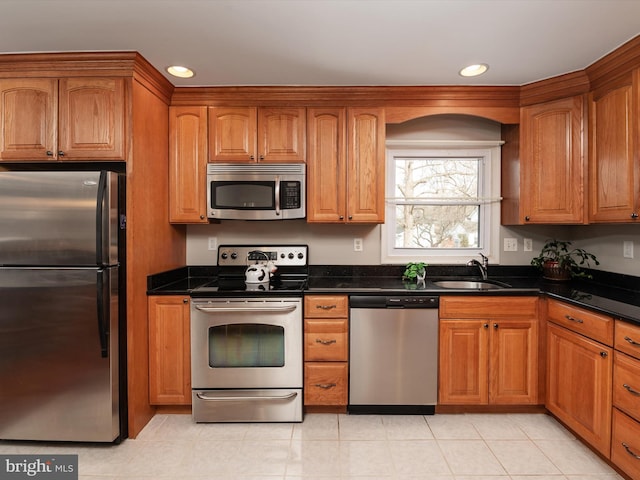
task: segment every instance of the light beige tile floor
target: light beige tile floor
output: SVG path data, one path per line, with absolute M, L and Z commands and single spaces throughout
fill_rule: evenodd
M 549 416 L 538 414 L 484 414 L 407 416 L 310 414 L 300 424 L 194 424 L 189 415 L 157 415 L 136 439 L 129 439 L 117 446 L 98 446 L 0 442 L 0 453 L 75 453 L 79 455 L 79 471 L 81 480 L 147 480 L 151 479 L 218 480 L 323 480 L 340 479 L 383 480 L 621 480 L 620 476 Z

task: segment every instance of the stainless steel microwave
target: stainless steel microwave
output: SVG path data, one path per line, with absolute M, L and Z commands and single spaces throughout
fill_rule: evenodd
M 298 163 L 294 164 L 223 164 L 213 163 L 207 165 L 207 218 L 218 219 L 259 220 L 279 220 L 304 218 L 306 214 L 305 190 L 306 184 L 306 165 Z

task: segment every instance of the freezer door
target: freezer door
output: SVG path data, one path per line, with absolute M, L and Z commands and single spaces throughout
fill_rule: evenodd
M 97 171 L 59 171 L 54 172 L 32 171 L 23 171 L 0 172 L 0 265 L 11 266 L 90 266 L 115 265 L 118 261 L 118 176 L 115 172 Z
M 119 435 L 118 320 L 117 269 L 60 269 L 0 268 L 0 439 L 25 440 L 113 442 Z

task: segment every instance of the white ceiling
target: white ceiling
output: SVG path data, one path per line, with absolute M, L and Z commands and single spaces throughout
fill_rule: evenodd
M 133 50 L 139 52 L 161 71 L 170 64 L 186 65 L 196 70 L 196 76 L 190 80 L 170 79 L 174 85 L 336 85 L 521 85 L 584 68 L 640 33 L 640 0 L 0 0 L 0 53 L 15 52 Z M 491 65 L 488 73 L 476 79 L 465 79 L 456 74 L 462 66 L 482 62 Z

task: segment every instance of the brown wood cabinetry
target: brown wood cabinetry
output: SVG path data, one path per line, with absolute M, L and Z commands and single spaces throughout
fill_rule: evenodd
M 590 223 L 611 222 L 637 222 L 640 214 L 640 166 L 639 143 L 640 107 L 638 103 L 640 85 L 639 72 L 636 70 L 625 75 L 592 91 L 589 96 L 589 219 Z
M 384 108 L 337 108 L 308 108 L 308 162 L 307 221 L 313 223 L 384 223 L 385 130 Z
M 169 221 L 173 223 L 208 223 L 206 212 L 206 177 L 207 155 L 207 108 L 203 106 L 196 107 L 170 107 L 169 114 Z
M 124 78 L 101 78 L 82 77 L 72 78 L 0 79 L 0 129 L 1 133 L 0 159 L 10 161 L 83 160 L 126 160 L 126 120 L 125 107 L 126 101 L 125 82 Z
M 149 324 L 149 396 L 151 404 L 160 405 L 191 405 L 190 336 L 190 318 L 189 297 L 179 296 L 149 296 L 148 300 L 149 310 L 148 318 Z
M 538 404 L 538 297 L 441 297 L 440 302 L 439 358 L 439 405 L 529 405 Z
M 581 95 L 522 108 L 520 130 L 520 220 L 515 223 L 566 224 L 579 224 L 585 222 L 585 165 L 582 144 L 584 96 Z
M 304 300 L 305 317 L 304 322 L 304 402 L 305 406 L 346 408 L 348 395 L 348 297 L 341 295 L 307 295 Z
M 608 346 L 587 336 L 595 333 L 595 337 L 606 338 L 599 334 L 599 322 L 613 325 L 613 319 L 600 315 L 593 321 L 588 320 L 584 313 L 592 313 L 554 300 L 549 300 L 549 307 L 547 347 L 548 351 L 547 366 L 547 409 L 572 429 L 593 447 L 605 456 L 609 458 L 610 448 L 612 395 L 613 350 Z M 561 307 L 565 313 L 560 317 L 551 313 Z
M 640 326 L 627 323 L 616 319 L 615 326 L 615 343 L 613 385 L 613 409 L 611 453 L 611 460 L 632 478 L 640 478 Z
M 209 162 L 272 162 L 276 163 L 293 162 L 306 162 L 306 108 L 232 107 L 209 107 Z

